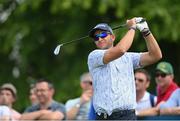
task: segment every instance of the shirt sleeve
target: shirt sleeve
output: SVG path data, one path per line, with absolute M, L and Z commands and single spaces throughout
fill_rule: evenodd
M 129 55 L 131 59 L 133 64 L 133 68 L 136 69 L 141 67 L 140 62 L 141 53 L 128 52 Z
M 55 111 L 58 111 L 63 113 L 65 117 L 66 115 L 66 110 L 64 105 L 62 104 L 58 104 L 56 108 L 55 107 Z
M 67 111 L 68 111 L 73 107 L 80 101 L 76 100 L 68 100 L 65 105 L 66 112 Z
M 178 106 L 178 101 L 180 90 L 175 90 L 170 97 L 165 103 L 161 104 L 160 105 L 160 109 L 167 108 L 174 107 Z
M 0 116 L 9 116 L 10 118 L 11 114 L 10 109 L 8 107 L 4 106 L 0 106 Z
M 47 109 L 52 111 L 54 111 L 52 112 L 56 111 L 60 112 L 64 114 L 64 116 L 63 120 L 67 119 L 66 118 L 66 112 L 64 104 L 54 101 L 53 102 L 49 108 Z
M 106 50 L 95 50 L 89 54 L 88 59 L 88 64 L 90 71 L 92 68 L 96 68 L 96 67 L 104 65 L 103 60 L 104 54 Z

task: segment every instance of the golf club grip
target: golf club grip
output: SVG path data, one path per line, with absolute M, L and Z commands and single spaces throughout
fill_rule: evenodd
M 121 28 L 126 27 L 126 24 L 122 24 L 124 25 L 120 25 L 116 27 L 112 28 L 112 30 L 115 30 Z M 147 20 L 144 18 L 139 22 L 137 23 L 141 23 Z

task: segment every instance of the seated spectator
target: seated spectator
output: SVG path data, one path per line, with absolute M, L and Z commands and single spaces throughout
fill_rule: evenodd
M 0 121 L 9 121 L 11 118 L 11 113 L 9 107 L 1 105 L 0 106 Z
M 9 107 L 11 114 L 11 120 L 14 121 L 18 121 L 21 115 L 20 113 L 13 109 L 13 104 L 16 100 L 17 94 L 16 88 L 14 87 L 15 86 L 9 83 L 6 83 L 4 84 L 0 87 L 0 105 L 5 105 Z
M 65 106 L 66 106 L 67 119 L 70 120 L 86 120 L 88 119 L 88 115 L 90 107 L 90 104 L 91 100 L 90 102 L 92 95 L 92 78 L 90 74 L 91 73 L 85 73 L 81 76 L 80 81 L 81 79 L 80 85 L 82 89 L 82 92 L 81 97 L 80 97 L 73 99 L 68 100 Z
M 174 79 L 174 75 L 173 68 L 171 64 L 167 62 L 161 62 L 157 65 L 155 74 L 155 78 L 157 85 L 157 102 L 156 107 L 148 109 L 149 110 L 143 110 L 139 112 L 138 111 L 138 116 L 152 116 L 159 115 L 160 110 L 159 108 L 160 104 L 166 102 L 174 91 L 177 89 L 178 89 L 178 85 L 173 81 Z
M 35 93 L 38 99 L 38 104 L 33 105 L 30 107 L 29 107 L 26 109 L 24 114 L 22 114 L 21 119 L 22 120 L 60 120 L 65 119 L 65 109 L 64 105 L 57 102 L 53 100 L 53 96 L 55 91 L 53 86 L 49 81 L 44 79 L 41 79 L 37 81 L 35 85 L 36 91 L 36 93 Z
M 180 89 L 178 89 L 174 91 L 170 97 L 165 103 L 161 104 L 160 105 L 160 115 L 180 115 Z
M 35 91 L 35 85 L 33 83 L 30 88 L 30 92 L 29 97 L 31 104 L 33 105 L 38 103 L 38 101 L 37 97 L 35 93 L 36 89 Z
M 157 85 L 157 104 L 158 104 L 162 101 L 167 101 L 170 96 L 173 92 L 174 91 L 178 88 L 177 84 L 175 83 L 173 79 L 174 79 L 174 75 L 173 68 L 171 64 L 167 62 L 161 62 L 157 65 L 156 69 L 155 78 Z
M 148 72 L 144 69 L 139 69 L 135 70 L 135 76 L 136 92 L 136 100 L 137 104 L 136 111 L 140 111 L 146 109 L 154 107 L 156 103 L 157 99 L 157 97 L 151 94 L 147 91 L 148 86 L 149 88 L 151 78 Z

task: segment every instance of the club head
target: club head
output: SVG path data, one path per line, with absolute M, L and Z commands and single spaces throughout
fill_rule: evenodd
M 63 46 L 63 44 L 60 44 L 55 48 L 54 53 L 56 55 L 58 55 L 60 51 L 61 46 Z

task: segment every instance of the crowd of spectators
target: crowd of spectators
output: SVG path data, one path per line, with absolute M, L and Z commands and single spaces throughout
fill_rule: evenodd
M 20 113 L 14 109 L 13 110 L 13 105 L 17 98 L 17 91 L 14 85 L 10 83 L 6 83 L 0 86 L 0 120 L 9 121 L 9 120 L 13 121 L 24 120 L 67 120 L 84 120 L 93 119 L 91 116 L 89 117 L 90 114 L 95 113 L 92 103 L 93 91 L 93 80 L 89 72 L 85 72 L 80 77 L 80 85 L 82 92 L 80 96 L 74 99 L 70 99 L 64 104 L 54 100 L 53 97 L 55 90 L 53 84 L 49 80 L 43 79 L 39 79 L 35 84 L 30 86 L 29 94 L 29 98 L 31 105 L 27 107 L 23 113 Z M 172 65 L 168 62 L 161 62 L 157 64 L 155 71 L 156 90 L 157 94 L 153 94 L 148 92 L 148 88 L 151 84 L 152 79 L 153 80 L 147 70 L 143 69 L 139 69 L 135 70 L 134 74 L 136 87 L 136 100 L 137 104 L 136 109 L 136 114 L 138 117 L 151 116 L 166 116 L 164 115 L 179 116 L 180 114 L 180 90 L 178 86 L 174 80 L 174 71 Z

